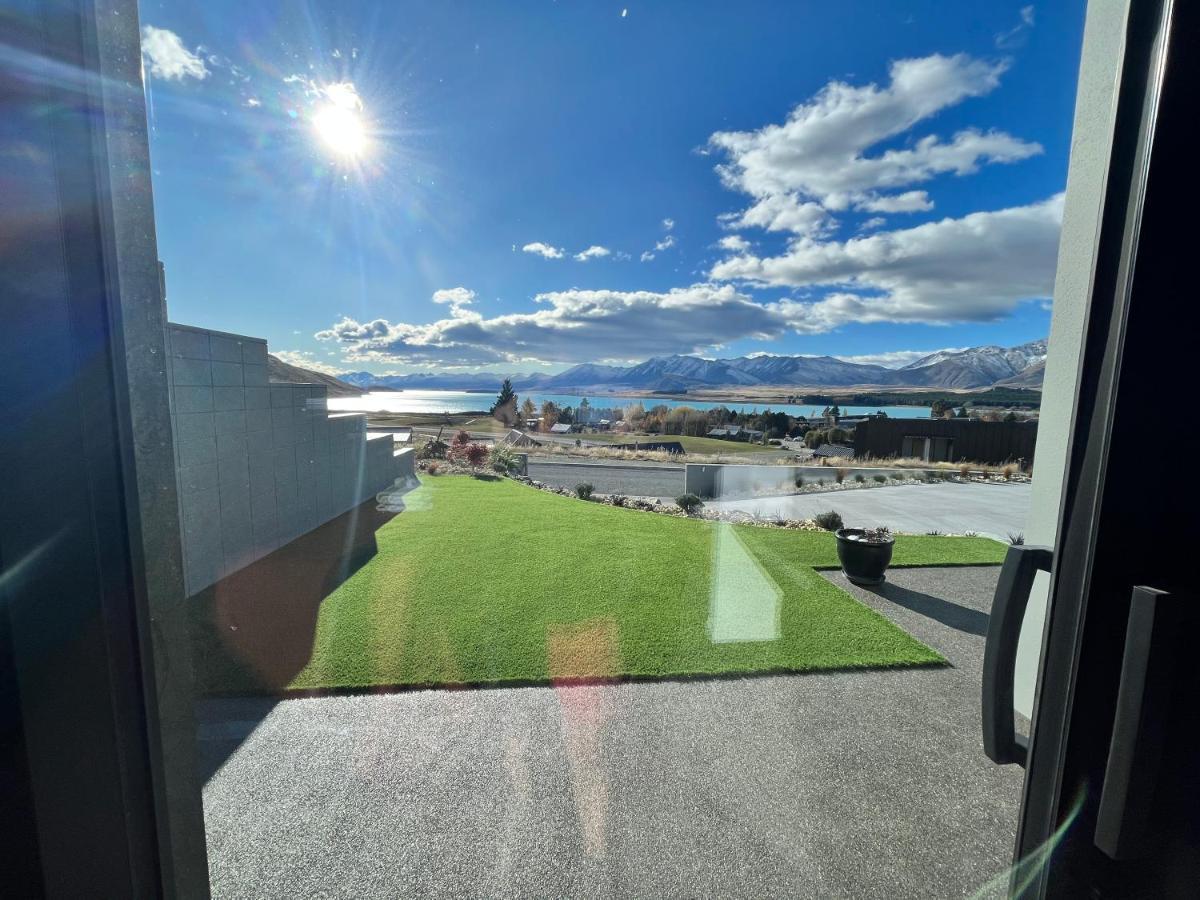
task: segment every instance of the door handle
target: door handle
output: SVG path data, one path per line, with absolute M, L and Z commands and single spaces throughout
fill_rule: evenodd
M 1155 787 L 1167 730 L 1172 714 L 1172 690 L 1176 685 L 1181 635 L 1191 634 L 1190 620 L 1194 607 L 1186 598 L 1139 585 L 1133 589 L 1112 735 L 1095 830 L 1095 844 L 1112 859 L 1125 859 L 1138 855 L 1151 835 Z
M 984 656 L 982 683 L 982 724 L 984 753 L 997 764 L 1017 763 L 1025 765 L 1028 745 L 1018 740 L 1014 727 L 1014 678 L 1018 640 L 1036 571 L 1050 571 L 1053 555 L 1049 547 L 1014 545 L 1009 548 L 1001 570 L 990 614 Z

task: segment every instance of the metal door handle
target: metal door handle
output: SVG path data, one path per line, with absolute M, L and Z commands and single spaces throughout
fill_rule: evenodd
M 1095 844 L 1112 859 L 1125 859 L 1138 854 L 1151 836 L 1151 818 L 1155 800 L 1155 784 L 1172 710 L 1172 691 L 1176 684 L 1180 642 L 1192 629 L 1188 622 L 1194 607 L 1182 597 L 1140 585 L 1133 589 L 1113 731 L 1095 830 Z
M 1014 678 L 1018 641 L 1034 578 L 1037 571 L 1050 571 L 1053 555 L 1049 547 L 1014 545 L 1009 548 L 1000 575 L 990 614 L 985 648 L 982 681 L 982 724 L 984 753 L 997 764 L 1019 763 L 1024 766 L 1028 747 L 1017 739 L 1013 722 Z

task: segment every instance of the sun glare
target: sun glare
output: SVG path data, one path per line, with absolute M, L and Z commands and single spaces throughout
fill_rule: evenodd
M 362 113 L 362 103 L 352 84 L 334 84 L 323 89 L 325 100 L 312 116 L 312 125 L 317 135 L 324 145 L 336 155 L 347 158 L 358 158 L 368 150 L 369 141 Z

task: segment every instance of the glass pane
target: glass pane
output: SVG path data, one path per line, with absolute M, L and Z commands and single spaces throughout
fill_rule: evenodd
M 170 324 L 167 344 L 209 863 L 215 895 L 334 894 L 967 895 L 1006 887 L 1023 776 L 983 756 L 979 704 L 983 649 L 1000 562 L 1027 529 L 1044 377 L 1084 5 L 674 4 L 185 3 L 140 3 L 158 241 Z

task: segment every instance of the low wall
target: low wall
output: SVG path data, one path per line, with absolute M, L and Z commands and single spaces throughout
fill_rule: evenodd
M 692 493 L 704 499 L 731 499 L 767 493 L 780 493 L 795 489 L 796 476 L 803 476 L 806 484 L 815 484 L 821 481 L 832 483 L 836 480 L 837 466 L 742 465 L 738 464 L 686 464 L 684 493 Z M 928 471 L 921 469 L 871 468 L 843 466 L 849 473 L 846 477 L 852 480 L 857 474 L 869 479 L 877 475 L 892 476 L 901 472 L 915 476 L 923 476 Z
M 395 480 L 403 463 L 395 453 L 390 435 L 368 436 L 363 414 L 328 414 L 325 385 L 268 382 L 266 368 L 267 344 L 261 339 L 169 324 L 170 394 L 180 506 L 186 590 L 190 595 L 370 498 Z

